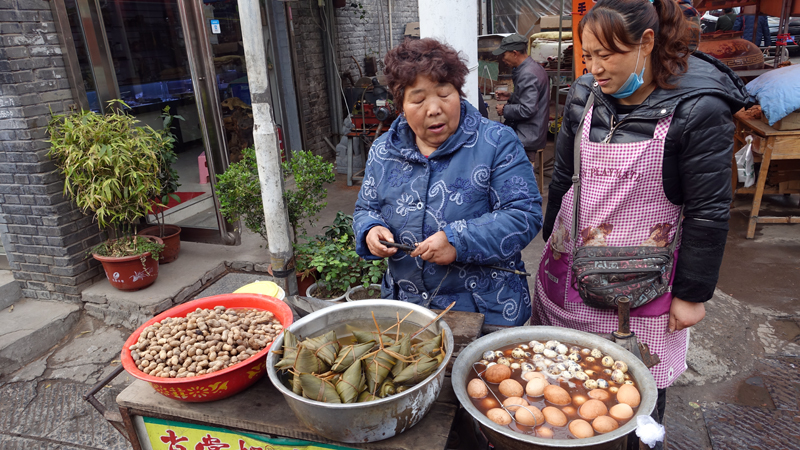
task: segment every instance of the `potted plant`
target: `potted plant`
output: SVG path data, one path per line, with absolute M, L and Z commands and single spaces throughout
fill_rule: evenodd
M 109 101 L 109 113 L 102 115 L 87 110 L 72 114 L 54 115 L 48 125 L 50 150 L 48 154 L 65 178 L 64 191 L 84 213 L 92 213 L 100 228 L 111 238 L 90 250 L 94 257 L 102 263 L 107 276 L 113 286 L 122 290 L 138 290 L 155 282 L 158 274 L 158 257 L 163 247 L 158 237 L 136 236 L 134 232 L 136 221 L 152 211 L 152 193 L 160 191 L 161 187 L 158 178 L 158 149 L 163 143 L 163 136 L 148 126 L 136 126 L 137 120 L 122 111 L 128 106 L 120 100 Z
M 289 161 L 282 163 L 282 168 L 287 181 L 287 187 L 284 193 L 289 222 L 292 230 L 295 245 L 299 232 L 305 235 L 305 224 L 313 225 L 316 216 L 328 204 L 324 200 L 327 196 L 327 189 L 323 186 L 336 180 L 332 164 L 327 162 L 320 156 L 315 155 L 309 151 L 295 151 Z M 234 222 L 241 220 L 246 228 L 259 235 L 267 242 L 267 236 L 255 152 L 252 148 L 243 149 L 243 159 L 230 165 L 224 174 L 218 176 L 217 190 L 220 202 L 220 211 L 227 220 Z M 314 270 L 303 266 L 303 255 L 296 251 L 296 271 L 301 295 L 305 293 L 304 285 L 309 286 L 314 280 Z
M 184 120 L 183 117 L 170 114 L 170 109 L 167 105 L 162 112 L 163 128 L 160 132 L 163 138 L 162 144 L 158 149 L 158 178 L 162 187 L 153 200 L 155 206 L 154 211 L 157 225 L 144 228 L 137 233 L 143 235 L 156 236 L 162 239 L 165 247 L 159 259 L 159 263 L 165 264 L 175 261 L 178 257 L 180 250 L 180 238 L 181 228 L 177 225 L 165 223 L 165 211 L 170 200 L 180 204 L 181 200 L 175 193 L 180 186 L 178 182 L 178 173 L 172 166 L 178 159 L 174 149 L 176 138 L 172 130 L 172 123 L 174 119 Z

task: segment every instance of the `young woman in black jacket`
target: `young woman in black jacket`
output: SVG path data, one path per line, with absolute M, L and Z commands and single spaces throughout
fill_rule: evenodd
M 632 310 L 631 328 L 663 361 L 651 369 L 659 390 L 659 412 L 663 415 L 664 391 L 685 369 L 690 327 L 705 317 L 704 303 L 713 296 L 726 240 L 731 196 L 731 163 L 734 127 L 731 116 L 744 105 L 746 94 L 743 82 L 728 68 L 704 53 L 689 54 L 686 20 L 674 0 L 599 0 L 579 24 L 582 49 L 589 73 L 576 80 L 567 96 L 565 113 L 556 148 L 556 156 L 542 236 L 548 242 L 540 264 L 534 297 L 532 324 L 564 326 L 595 333 L 608 333 L 617 329 L 617 311 L 597 308 L 585 305 L 576 290 L 571 271 L 573 246 L 667 246 L 676 238 L 681 240 L 673 268 L 672 289 L 649 303 Z M 576 133 L 580 140 L 581 181 L 580 206 L 576 237 L 572 239 L 574 149 Z M 579 128 L 585 110 L 587 115 Z

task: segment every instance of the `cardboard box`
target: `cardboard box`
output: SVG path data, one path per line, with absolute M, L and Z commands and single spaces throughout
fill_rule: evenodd
M 780 131 L 800 130 L 800 110 L 792 113 L 783 118 L 772 125 L 773 128 Z M 762 112 L 761 118 L 762 122 L 767 124 L 769 123 L 766 117 Z
M 542 16 L 540 20 L 540 26 L 541 30 L 558 30 L 559 26 L 559 16 Z M 572 26 L 572 20 L 571 16 L 564 16 L 562 24 L 564 30 L 571 30 Z

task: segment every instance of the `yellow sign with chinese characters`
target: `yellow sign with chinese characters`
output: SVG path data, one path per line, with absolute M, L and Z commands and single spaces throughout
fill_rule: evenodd
M 265 437 L 214 427 L 171 421 L 142 416 L 147 434 L 147 438 L 153 450 L 350 450 L 346 447 L 291 439 Z

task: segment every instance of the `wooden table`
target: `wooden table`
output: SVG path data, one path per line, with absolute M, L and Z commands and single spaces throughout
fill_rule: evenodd
M 759 216 L 759 212 L 763 195 L 786 194 L 800 193 L 800 185 L 789 182 L 800 180 L 800 130 L 786 131 L 779 131 L 758 119 L 750 119 L 738 112 L 734 117 L 736 129 L 734 137 L 734 153 L 746 144 L 745 138 L 749 135 L 754 136 L 755 140 L 760 140 L 758 152 L 754 152 L 755 162 L 761 161 L 761 166 L 757 176 L 755 186 L 747 188 L 738 187 L 738 176 L 735 157 L 733 161 L 732 174 L 732 187 L 734 195 L 738 193 L 749 193 L 754 195 L 746 237 L 751 240 L 754 236 L 757 223 L 800 223 L 800 216 Z
M 297 420 L 281 394 L 271 383 L 266 375 L 254 385 L 242 392 L 227 399 L 206 403 L 191 403 L 174 400 L 158 394 L 148 383 L 137 380 L 116 397 L 123 421 L 134 450 L 171 448 L 161 436 L 149 436 L 145 426 L 146 422 L 165 421 L 186 428 L 197 428 L 210 431 L 212 437 L 215 429 L 262 438 L 287 438 L 305 441 L 291 446 L 297 448 L 317 443 L 332 444 L 341 448 L 356 448 L 393 450 L 444 449 L 458 408 L 458 403 L 447 375 L 439 397 L 427 415 L 411 429 L 390 439 L 367 444 L 344 444 L 331 441 L 315 434 Z M 455 347 L 451 362 L 455 360 L 458 352 L 479 336 L 484 318 L 482 314 L 450 311 L 444 318 L 453 331 Z M 185 441 L 178 443 L 188 450 L 195 449 L 196 442 Z M 159 447 L 151 446 L 149 442 L 165 442 Z M 239 446 L 234 443 L 228 449 L 238 450 Z

